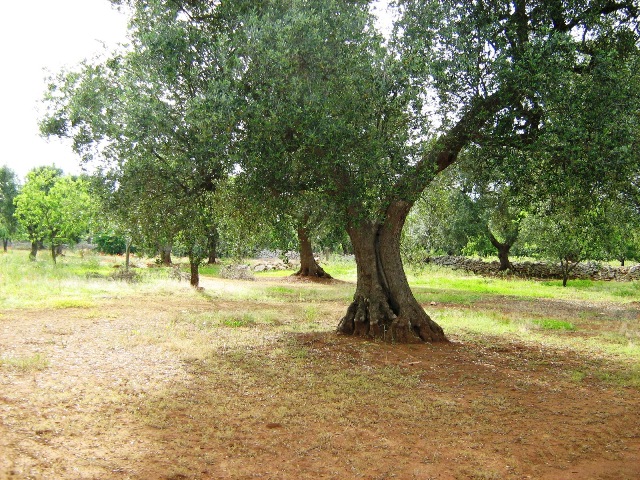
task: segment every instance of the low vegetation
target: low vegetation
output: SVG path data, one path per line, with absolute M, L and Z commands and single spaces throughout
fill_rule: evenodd
M 638 289 L 638 285 L 577 281 L 565 288 L 551 283 L 503 279 L 486 279 L 430 267 L 414 272 L 409 279 L 422 306 L 445 328 L 450 344 L 397 345 L 336 335 L 335 326 L 354 291 L 355 265 L 341 260 L 329 264 L 334 281 L 303 281 L 279 272 L 257 273 L 254 282 L 219 278 L 219 266 L 203 268 L 202 291 L 169 275 L 172 268 L 134 268 L 141 281 L 134 283 L 113 280 L 110 273 L 124 262 L 120 257 L 66 255 L 55 264 L 45 261 L 29 262 L 23 254 L 11 252 L 0 257 L 0 449 L 0 478 L 292 478 L 450 478 L 459 479 L 572 478 L 636 478 L 640 473 L 640 425 L 636 414 L 640 405 L 640 310 L 636 295 L 620 295 L 621 289 Z

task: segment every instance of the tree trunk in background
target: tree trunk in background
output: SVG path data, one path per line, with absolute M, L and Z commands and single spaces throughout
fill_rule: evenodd
M 219 238 L 219 234 L 217 229 L 218 228 L 214 227 L 210 230 L 207 241 L 208 261 L 207 263 L 211 265 L 216 263 L 217 251 L 217 247 Z
M 319 266 L 314 257 L 311 242 L 309 238 L 307 230 L 303 227 L 298 227 L 298 234 L 300 257 L 300 269 L 294 274 L 298 276 L 320 278 L 325 278 L 329 279 L 333 277 L 328 274 Z
M 512 265 L 509 259 L 510 248 L 511 248 L 513 243 L 506 241 L 503 243 L 499 242 L 490 230 L 488 233 L 490 242 L 498 251 L 498 256 L 500 263 L 499 271 L 505 271 L 511 269 Z
M 357 266 L 357 286 L 353 301 L 338 326 L 337 331 L 341 333 L 402 343 L 415 343 L 425 341 L 447 341 L 442 328 L 430 318 L 414 297 L 405 274 L 400 254 L 400 239 L 402 229 L 411 206 L 408 202 L 396 201 L 387 209 L 386 219 L 382 223 L 367 221 L 349 227 L 348 232 L 352 242 Z
M 130 263 L 130 254 L 132 241 L 129 239 L 125 239 L 126 244 L 125 255 L 126 253 L 125 260 L 125 271 L 127 272 L 129 271 Z
M 31 244 L 31 250 L 29 255 L 29 259 L 32 261 L 35 261 L 38 252 L 39 242 L 37 241 L 32 241 Z
M 8 250 L 8 245 L 9 239 L 4 238 L 3 241 L 3 250 L 6 254 Z
M 56 263 L 58 248 L 58 246 L 57 246 L 52 242 L 50 249 L 53 262 Z
M 165 245 L 160 247 L 159 252 L 160 258 L 162 265 L 167 266 L 171 266 L 172 264 L 171 256 L 172 246 L 170 245 Z
M 200 260 L 193 257 L 193 255 L 189 255 L 190 267 L 190 274 L 191 272 L 190 281 L 190 285 L 195 288 L 199 288 L 199 268 Z

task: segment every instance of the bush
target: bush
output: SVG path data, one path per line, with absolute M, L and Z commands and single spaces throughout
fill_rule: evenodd
M 97 246 L 99 252 L 110 255 L 120 255 L 126 253 L 126 241 L 124 237 L 113 233 L 102 233 L 97 235 L 96 235 L 94 240 Z M 131 247 L 132 254 L 136 250 Z

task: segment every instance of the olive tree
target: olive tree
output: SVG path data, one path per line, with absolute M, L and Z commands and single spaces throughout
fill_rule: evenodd
M 88 232 L 91 220 L 95 214 L 93 201 L 88 192 L 88 184 L 84 179 L 61 175 L 59 170 L 49 167 L 42 167 L 27 173 L 26 182 L 15 201 L 16 206 L 15 215 L 27 233 L 30 241 L 34 245 L 43 240 L 49 242 L 52 259 L 56 263 L 58 248 L 65 242 L 77 242 L 82 235 Z M 38 247 L 30 253 L 30 259 L 35 260 Z

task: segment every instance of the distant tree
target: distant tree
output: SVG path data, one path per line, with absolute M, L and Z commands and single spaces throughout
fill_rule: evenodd
M 16 217 L 27 233 L 32 246 L 43 240 L 49 242 L 53 262 L 56 262 L 58 248 L 65 242 L 76 243 L 82 235 L 87 233 L 94 213 L 94 204 L 88 192 L 88 184 L 84 179 L 61 175 L 60 170 L 50 167 L 42 167 L 28 173 L 25 184 L 15 200 L 16 208 L 15 213 Z M 37 250 L 32 248 L 31 259 L 35 260 Z
M 476 239 L 486 237 L 485 229 L 486 223 L 484 212 L 461 183 L 457 169 L 453 168 L 445 172 L 432 182 L 417 201 L 409 215 L 403 231 L 403 238 L 402 247 L 403 255 L 409 262 L 422 261 L 427 255 L 460 255 L 464 252 L 468 252 L 470 244 Z M 482 253 L 474 250 L 475 254 Z
M 563 286 L 567 285 L 569 276 L 579 263 L 586 260 L 602 260 L 605 255 L 605 244 L 603 236 L 605 229 L 605 223 L 604 212 L 599 208 L 588 210 L 578 208 L 570 202 L 560 205 L 549 205 L 540 209 L 538 214 L 527 217 L 523 226 L 523 235 L 532 247 L 532 251 L 539 257 L 552 261 L 559 261 L 562 270 L 563 280 Z
M 625 266 L 625 261 L 634 259 L 640 261 L 640 211 L 636 210 L 622 195 L 615 199 L 610 200 L 603 202 L 602 209 L 603 207 L 606 223 L 605 230 L 603 236 L 605 246 L 606 257 L 609 261 L 614 259 L 620 262 L 621 266 Z
M 0 167 L 0 235 L 3 245 L 3 251 L 7 253 L 8 242 L 16 235 L 18 226 L 17 221 L 14 215 L 15 211 L 15 205 L 14 201 L 19 192 L 19 184 L 15 173 L 6 166 Z

